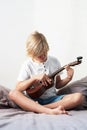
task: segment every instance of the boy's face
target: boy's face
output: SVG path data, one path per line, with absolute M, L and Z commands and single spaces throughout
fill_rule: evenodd
M 34 57 L 34 60 L 40 63 L 42 63 L 46 61 L 47 59 L 47 53 L 41 53 L 43 54 L 38 55 L 40 56 Z

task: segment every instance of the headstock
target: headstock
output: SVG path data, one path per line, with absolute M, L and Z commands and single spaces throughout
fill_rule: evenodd
M 82 63 L 82 58 L 84 57 L 80 56 L 78 58 L 77 56 L 77 61 L 71 62 L 73 63 L 67 64 L 70 66 L 74 66 Z

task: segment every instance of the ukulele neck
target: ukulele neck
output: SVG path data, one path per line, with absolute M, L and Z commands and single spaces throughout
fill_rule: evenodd
M 65 69 L 64 67 L 66 66 L 62 67 L 51 74 L 50 73 L 49 78 L 53 78 L 59 73 Z
M 64 70 L 66 65 L 65 66 L 62 67 L 54 72 L 50 75 L 49 76 L 50 78 L 54 78 L 57 74 Z M 77 61 L 72 62 L 68 64 L 67 65 L 72 66 L 74 66 L 79 64 L 83 61 L 82 60 L 81 61 L 82 57 L 77 57 Z

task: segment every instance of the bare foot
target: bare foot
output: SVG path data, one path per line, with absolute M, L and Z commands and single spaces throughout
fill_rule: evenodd
M 69 114 L 64 108 L 63 106 L 58 106 L 57 108 L 53 109 L 52 110 L 52 114 L 56 115 L 61 114 Z

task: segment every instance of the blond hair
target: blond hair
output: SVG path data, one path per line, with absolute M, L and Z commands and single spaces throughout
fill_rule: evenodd
M 49 47 L 46 39 L 44 35 L 43 34 L 36 31 L 32 33 L 28 38 L 26 44 L 26 51 L 28 56 L 35 57 L 40 56 L 40 54 L 47 53 L 49 49 Z

